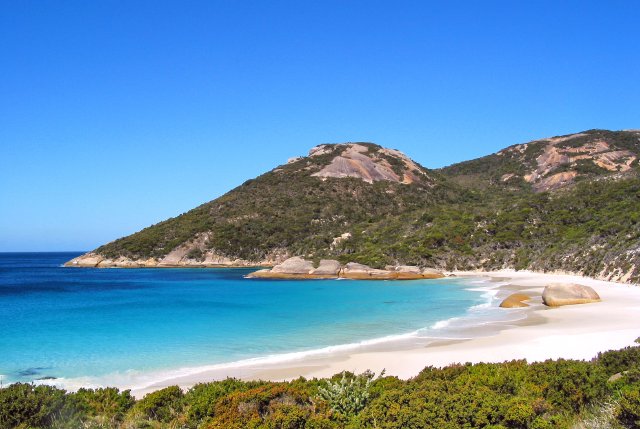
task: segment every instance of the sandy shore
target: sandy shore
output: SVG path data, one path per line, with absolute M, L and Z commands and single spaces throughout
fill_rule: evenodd
M 288 380 L 303 376 L 307 378 L 327 377 L 345 370 L 360 372 L 369 369 L 377 373 L 385 368 L 387 374 L 406 379 L 416 375 L 426 366 L 438 367 L 460 362 L 498 362 L 515 359 L 534 361 L 559 358 L 590 359 L 599 352 L 631 345 L 640 335 L 640 287 L 596 280 L 577 276 L 543 274 L 528 272 L 501 271 L 489 273 L 469 272 L 450 273 L 459 277 L 482 277 L 494 284 L 494 305 L 512 292 L 523 292 L 532 296 L 531 306 L 523 309 L 495 309 L 513 315 L 512 321 L 503 321 L 462 328 L 453 338 L 434 340 L 401 339 L 344 350 L 337 349 L 311 356 L 293 357 L 287 361 L 246 363 L 238 366 L 215 366 L 187 370 L 181 375 L 150 383 L 146 386 L 134 389 L 132 393 L 138 397 L 148 392 L 171 385 L 187 388 L 197 383 L 235 377 L 243 379 Z M 592 286 L 602 298 L 603 302 L 547 309 L 540 300 L 544 286 L 554 282 L 572 282 Z

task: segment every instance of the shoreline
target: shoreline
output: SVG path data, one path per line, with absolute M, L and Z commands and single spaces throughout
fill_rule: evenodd
M 130 389 L 135 397 L 140 398 L 150 392 L 173 385 L 186 389 L 198 383 L 215 381 L 230 377 L 246 380 L 286 381 L 298 378 L 325 378 L 346 370 L 358 373 L 369 370 L 379 373 L 384 369 L 386 374 L 405 379 L 415 376 L 427 366 L 441 367 L 456 363 L 499 362 L 516 359 L 526 359 L 531 362 L 558 358 L 591 359 L 599 352 L 633 345 L 636 338 L 640 337 L 640 328 L 634 321 L 640 309 L 640 287 L 566 274 L 549 274 L 521 271 L 504 270 L 492 272 L 462 271 L 446 273 L 453 279 L 468 278 L 467 289 L 481 292 L 485 301 L 468 309 L 464 315 L 440 321 L 415 331 L 366 340 L 355 343 L 331 346 L 317 349 L 264 356 L 231 362 L 148 372 L 127 371 L 98 377 L 61 378 L 39 382 L 73 390 L 83 387 L 117 387 L 122 390 Z M 545 285 L 555 282 L 573 282 L 593 287 L 601 296 L 602 302 L 554 308 L 542 305 L 541 294 Z M 508 309 L 498 308 L 502 299 L 515 292 L 526 293 L 532 297 L 529 307 Z
M 195 368 L 185 369 L 186 374 L 152 382 L 145 386 L 132 389 L 132 394 L 139 398 L 150 392 L 172 385 L 188 388 L 198 383 L 233 377 L 246 380 L 288 381 L 299 377 L 312 378 L 325 378 L 346 370 L 358 373 L 369 370 L 379 373 L 384 369 L 386 374 L 405 379 L 415 376 L 427 366 L 441 367 L 457 363 L 499 362 L 516 359 L 525 359 L 530 362 L 551 359 L 591 359 L 600 352 L 633 345 L 636 338 L 640 337 L 640 328 L 634 321 L 640 309 L 640 287 L 566 274 L 547 274 L 524 271 L 505 270 L 492 272 L 451 272 L 455 277 L 483 278 L 494 285 L 495 297 L 491 305 L 497 306 L 503 298 L 514 292 L 526 292 L 532 296 L 530 307 L 498 310 L 519 316 L 514 319 L 501 321 L 490 321 L 480 326 L 463 327 L 458 330 L 457 337 L 423 339 L 417 342 L 414 338 L 385 340 L 380 339 L 371 344 L 352 347 L 333 346 L 333 350 L 311 354 L 302 352 L 300 357 L 278 362 L 256 359 L 255 364 L 249 361 L 203 367 L 200 372 Z M 554 282 L 575 282 L 593 287 L 602 298 L 602 302 L 554 308 L 545 307 L 540 299 L 544 286 Z

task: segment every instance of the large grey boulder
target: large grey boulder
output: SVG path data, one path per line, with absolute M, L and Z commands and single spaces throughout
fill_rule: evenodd
M 588 286 L 570 283 L 554 283 L 546 286 L 543 292 L 542 297 L 544 304 L 551 307 L 555 307 L 567 305 L 583 304 L 588 303 L 597 302 L 601 300 L 599 296 L 594 289 Z
M 341 277 L 352 279 L 394 279 L 397 277 L 396 273 L 388 270 L 375 269 L 363 264 L 348 262 L 341 272 Z
M 417 274 L 421 274 L 421 270 L 419 267 L 415 266 L 411 266 L 401 265 L 402 266 L 398 266 L 394 267 L 394 271 L 401 273 L 414 274 L 419 275 Z
M 313 263 L 300 257 L 292 257 L 279 264 L 275 265 L 272 269 L 263 269 L 249 274 L 245 277 L 252 278 L 290 279 L 311 278 L 317 277 L 309 273 L 314 270 Z
M 312 261 L 308 261 L 300 257 L 292 257 L 277 265 L 273 267 L 271 271 L 272 273 L 295 274 L 308 274 L 314 269 Z
M 428 279 L 434 279 L 441 278 L 445 277 L 443 273 L 440 271 L 436 269 L 432 268 L 426 268 L 422 269 L 422 274 L 423 278 Z
M 310 274 L 320 276 L 335 276 L 337 277 L 341 269 L 341 265 L 338 261 L 334 260 L 328 260 L 323 259 L 320 262 L 318 267 L 312 270 Z

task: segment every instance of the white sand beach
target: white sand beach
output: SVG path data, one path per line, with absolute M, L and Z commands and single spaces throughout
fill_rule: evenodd
M 387 375 L 394 375 L 404 379 L 415 376 L 426 366 L 440 367 L 455 363 L 474 362 L 497 362 L 516 359 L 535 361 L 560 358 L 591 359 L 599 352 L 633 345 L 636 338 L 640 337 L 640 286 L 601 281 L 578 276 L 505 270 L 496 272 L 455 272 L 450 274 L 460 277 L 485 277 L 497 285 L 495 305 L 512 292 L 523 292 L 532 295 L 531 306 L 523 309 L 500 309 L 495 311 L 517 312 L 519 321 L 502 321 L 465 329 L 457 339 L 441 339 L 424 344 L 413 341 L 396 340 L 354 348 L 332 350 L 325 353 L 295 356 L 288 360 L 260 361 L 238 365 L 222 365 L 193 369 L 185 369 L 182 374 L 134 388 L 132 393 L 136 396 L 171 385 L 187 388 L 197 383 L 235 377 L 243 379 L 288 380 L 300 377 L 327 377 L 345 370 L 359 373 L 368 369 L 378 373 L 384 369 Z M 593 287 L 602 298 L 602 302 L 550 308 L 542 305 L 541 294 L 546 284 L 558 282 L 576 283 Z

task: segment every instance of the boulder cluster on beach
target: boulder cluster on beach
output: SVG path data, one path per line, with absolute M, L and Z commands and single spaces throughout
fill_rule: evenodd
M 597 302 L 601 301 L 600 297 L 594 289 L 588 286 L 571 283 L 551 283 L 544 288 L 542 295 L 542 300 L 543 304 L 549 307 L 556 307 Z M 530 301 L 532 298 L 528 295 L 521 293 L 513 293 L 506 298 L 501 302 L 500 307 L 505 308 L 517 308 L 530 306 L 524 301 Z
M 435 269 L 401 265 L 395 266 L 387 266 L 383 269 L 376 269 L 363 264 L 351 262 L 344 265 L 335 260 L 322 259 L 316 267 L 313 262 L 300 257 L 292 257 L 270 269 L 259 270 L 246 276 L 250 278 L 298 279 L 331 279 L 340 278 L 364 280 L 400 280 L 433 279 L 445 277 L 443 273 Z

